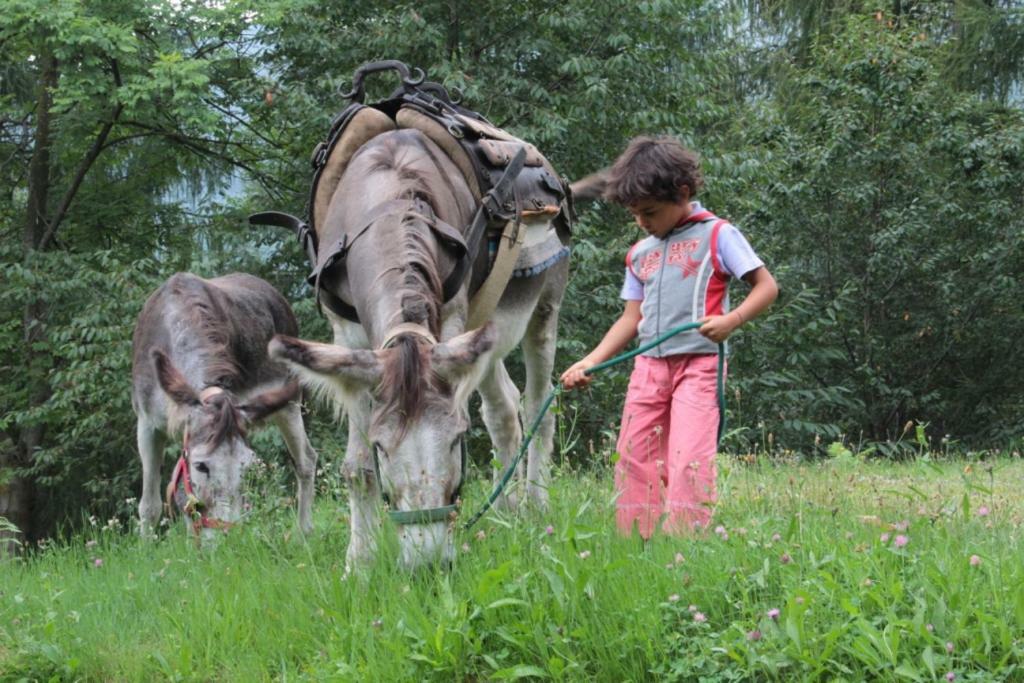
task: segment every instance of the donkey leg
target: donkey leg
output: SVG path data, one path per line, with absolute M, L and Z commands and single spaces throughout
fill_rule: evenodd
M 155 428 L 148 422 L 140 417 L 137 422 L 137 443 L 141 461 L 143 489 L 138 508 L 140 521 L 139 534 L 146 538 L 154 535 L 162 513 L 161 486 L 161 467 L 164 448 L 166 444 L 166 437 L 163 432 Z
M 350 540 L 346 555 L 346 572 L 351 571 L 372 562 L 376 554 L 376 544 L 381 525 L 379 503 L 381 495 L 373 464 L 371 446 L 367 438 L 370 414 L 369 399 L 347 406 L 349 421 L 346 455 L 343 465 L 343 475 L 348 484 L 350 503 Z
M 558 313 L 560 301 L 548 302 L 542 300 L 535 311 L 522 342 L 526 375 L 524 422 L 532 426 L 545 400 L 552 389 L 551 376 L 554 365 L 556 346 Z M 544 415 L 529 445 L 527 472 L 527 493 L 529 500 L 544 510 L 547 506 L 551 456 L 555 423 L 554 415 L 549 411 Z
M 482 401 L 482 416 L 495 449 L 496 455 L 502 466 L 502 471 L 495 474 L 495 484 L 518 452 L 521 446 L 523 436 L 518 411 L 520 392 L 509 376 L 502 360 L 496 360 L 485 374 L 478 388 Z M 515 508 L 518 503 L 517 497 L 508 493 L 507 489 L 498 500 L 499 505 L 507 509 Z M 521 479 L 524 469 L 521 460 L 516 473 Z
M 280 430 L 291 457 L 296 474 L 297 484 L 297 511 L 299 528 L 305 535 L 313 530 L 312 517 L 312 508 L 314 496 L 314 486 L 318 455 L 309 442 L 304 426 L 300 406 L 294 403 L 274 414 L 273 420 Z

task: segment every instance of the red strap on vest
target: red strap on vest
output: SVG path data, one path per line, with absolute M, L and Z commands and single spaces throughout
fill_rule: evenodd
M 715 218 L 718 218 L 714 214 L 706 210 L 704 210 L 688 216 L 679 224 L 683 225 L 687 223 L 692 223 L 701 222 Z
M 727 280 L 729 276 L 721 265 L 718 254 L 718 239 L 720 228 L 729 222 L 719 218 L 712 228 L 710 239 L 710 252 L 712 264 L 717 275 L 723 276 Z

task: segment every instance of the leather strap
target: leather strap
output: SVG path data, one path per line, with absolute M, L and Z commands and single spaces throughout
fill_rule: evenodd
M 388 330 L 379 348 L 385 349 L 391 346 L 398 336 L 405 334 L 412 335 L 424 339 L 432 346 L 437 344 L 437 340 L 427 328 L 417 323 L 405 322 L 394 326 Z
M 526 234 L 518 220 L 507 221 L 501 237 L 494 263 L 487 278 L 470 301 L 466 329 L 476 329 L 489 320 L 505 290 L 514 269 Z
M 205 388 L 201 391 L 199 395 L 201 403 L 206 404 L 210 398 L 225 391 L 219 386 L 213 385 Z
M 306 254 L 311 269 L 316 267 L 318 246 L 316 233 L 309 224 L 294 215 L 277 211 L 266 211 L 252 214 L 248 218 L 249 223 L 253 225 L 269 225 L 289 229 L 293 231 Z

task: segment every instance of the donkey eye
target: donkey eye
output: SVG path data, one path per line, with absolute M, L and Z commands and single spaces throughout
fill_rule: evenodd
M 197 471 L 205 475 L 209 475 L 210 471 L 208 467 L 205 462 L 198 462 L 194 464 L 197 470 Z

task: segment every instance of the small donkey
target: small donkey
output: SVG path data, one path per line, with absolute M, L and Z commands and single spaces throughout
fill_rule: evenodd
M 141 534 L 152 534 L 161 516 L 161 464 L 168 435 L 183 439 L 182 455 L 167 491 L 169 500 L 180 480 L 189 496 L 186 511 L 195 517 L 192 530 L 206 535 L 239 521 L 243 510 L 242 485 L 244 470 L 256 459 L 245 437 L 250 426 L 269 416 L 281 431 L 295 467 L 298 484 L 298 520 L 302 532 L 310 531 L 317 454 L 307 439 L 298 402 L 299 386 L 290 380 L 286 367 L 267 358 L 267 344 L 275 334 L 296 335 L 298 325 L 288 302 L 269 283 L 247 274 L 233 274 L 207 280 L 187 272 L 173 275 L 149 297 L 139 317 L 133 337 L 132 399 L 137 418 L 137 438 L 143 473 L 143 489 L 139 507 Z

